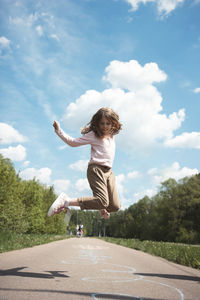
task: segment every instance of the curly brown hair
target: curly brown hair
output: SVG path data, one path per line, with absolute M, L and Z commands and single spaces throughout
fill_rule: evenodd
M 100 120 L 104 117 L 110 121 L 112 125 L 112 128 L 111 135 L 115 135 L 119 133 L 119 132 L 122 128 L 122 124 L 120 123 L 118 114 L 115 112 L 110 108 L 100 108 L 93 116 L 91 120 L 87 125 L 82 128 L 81 133 L 84 134 L 85 134 L 93 130 L 96 136 L 101 138 L 103 135 L 99 128 L 99 124 Z

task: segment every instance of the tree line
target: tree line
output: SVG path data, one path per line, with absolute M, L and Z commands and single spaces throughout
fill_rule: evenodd
M 57 215 L 53 218 L 47 217 L 47 212 L 49 207 L 56 198 L 53 187 L 48 187 L 39 183 L 36 179 L 30 180 L 22 180 L 16 172 L 11 161 L 0 155 L 0 231 L 14 231 L 18 233 L 47 233 L 62 234 L 66 232 L 66 224 L 64 223 L 63 216 Z
M 187 178 L 185 178 L 177 182 L 173 179 L 169 179 L 162 183 L 160 190 L 154 197 L 150 198 L 146 196 L 142 199 L 124 211 L 120 211 L 117 215 L 113 215 L 108 222 L 107 232 L 107 236 L 129 238 L 137 238 L 141 240 L 149 240 L 170 242 L 193 243 L 200 243 L 200 174 Z
M 150 198 L 146 196 L 126 209 L 111 215 L 109 220 L 102 220 L 98 211 L 90 211 L 72 210 L 72 216 L 68 228 L 75 234 L 76 224 L 84 224 L 84 234 L 90 236 L 104 236 L 128 238 L 136 238 L 142 240 L 167 241 L 171 242 L 200 243 L 200 174 L 199 174 L 177 181 L 173 179 L 169 179 L 162 183 L 159 191 L 154 197 Z M 67 232 L 67 227 L 65 223 L 63 214 L 56 215 L 51 218 L 47 217 L 47 213 L 48 209 L 57 196 L 54 191 L 53 186 L 48 187 L 35 180 L 22 180 L 16 172 L 10 160 L 5 158 L 0 155 L 0 229 L 13 231 L 23 233 L 45 233 L 62 234 Z

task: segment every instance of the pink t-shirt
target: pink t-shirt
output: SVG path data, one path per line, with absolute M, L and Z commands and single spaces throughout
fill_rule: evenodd
M 103 138 L 103 139 L 96 137 L 94 132 L 92 131 L 78 138 L 73 138 L 67 134 L 61 129 L 55 132 L 57 133 L 57 134 L 64 142 L 73 147 L 76 147 L 89 144 L 91 145 L 91 158 L 89 164 L 93 163 L 109 167 L 111 168 L 112 166 L 115 154 L 115 145 L 114 136 L 112 136 L 108 138 Z

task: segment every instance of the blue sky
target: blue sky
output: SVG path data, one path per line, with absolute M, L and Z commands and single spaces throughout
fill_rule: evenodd
M 146 195 L 153 196 L 159 189 L 160 183 L 171 177 L 177 180 L 198 173 L 200 169 L 200 127 L 199 123 L 200 101 L 200 0 L 61 0 L 57 1 L 1 0 L 0 5 L 0 141 L 0 153 L 12 160 L 16 170 L 23 179 L 35 178 L 48 185 L 54 185 L 56 192 L 64 191 L 71 197 L 91 195 L 86 178 L 86 169 L 90 154 L 90 146 L 71 148 L 63 143 L 55 134 L 52 125 L 54 119 L 58 120 L 65 131 L 74 137 L 80 136 L 80 128 L 90 121 L 93 114 L 101 107 L 111 107 L 118 112 L 124 129 L 116 138 L 117 149 L 113 169 L 116 175 L 117 183 L 123 209 L 129 206 Z

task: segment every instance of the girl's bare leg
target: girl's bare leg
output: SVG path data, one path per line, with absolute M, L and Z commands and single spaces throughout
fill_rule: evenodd
M 68 208 L 66 207 L 73 206 L 80 206 L 78 201 L 76 200 L 78 199 L 70 199 L 69 201 L 65 201 L 67 202 L 61 206 L 56 210 L 55 209 L 55 214 L 59 214 L 60 213 L 66 209 Z
M 64 200 L 62 204 L 58 206 L 58 208 L 54 210 L 54 214 L 58 214 L 64 211 L 69 207 L 73 206 L 74 207 L 80 207 L 80 203 L 79 203 L 78 199 L 73 199 L 67 200 L 67 198 L 65 202 Z M 100 212 L 101 218 L 107 219 L 110 218 L 110 213 L 105 209 L 100 209 Z
M 69 206 L 80 206 L 80 205 L 77 199 L 70 199 L 68 207 Z
M 73 206 L 80 207 L 80 205 L 77 199 L 69 199 L 71 200 L 67 203 L 67 207 L 66 205 L 64 205 L 58 208 L 55 212 L 55 214 L 58 214 L 62 212 L 68 207 Z M 101 209 L 100 212 L 101 218 L 108 219 L 110 218 L 110 213 L 106 211 L 108 210 L 105 209 Z

